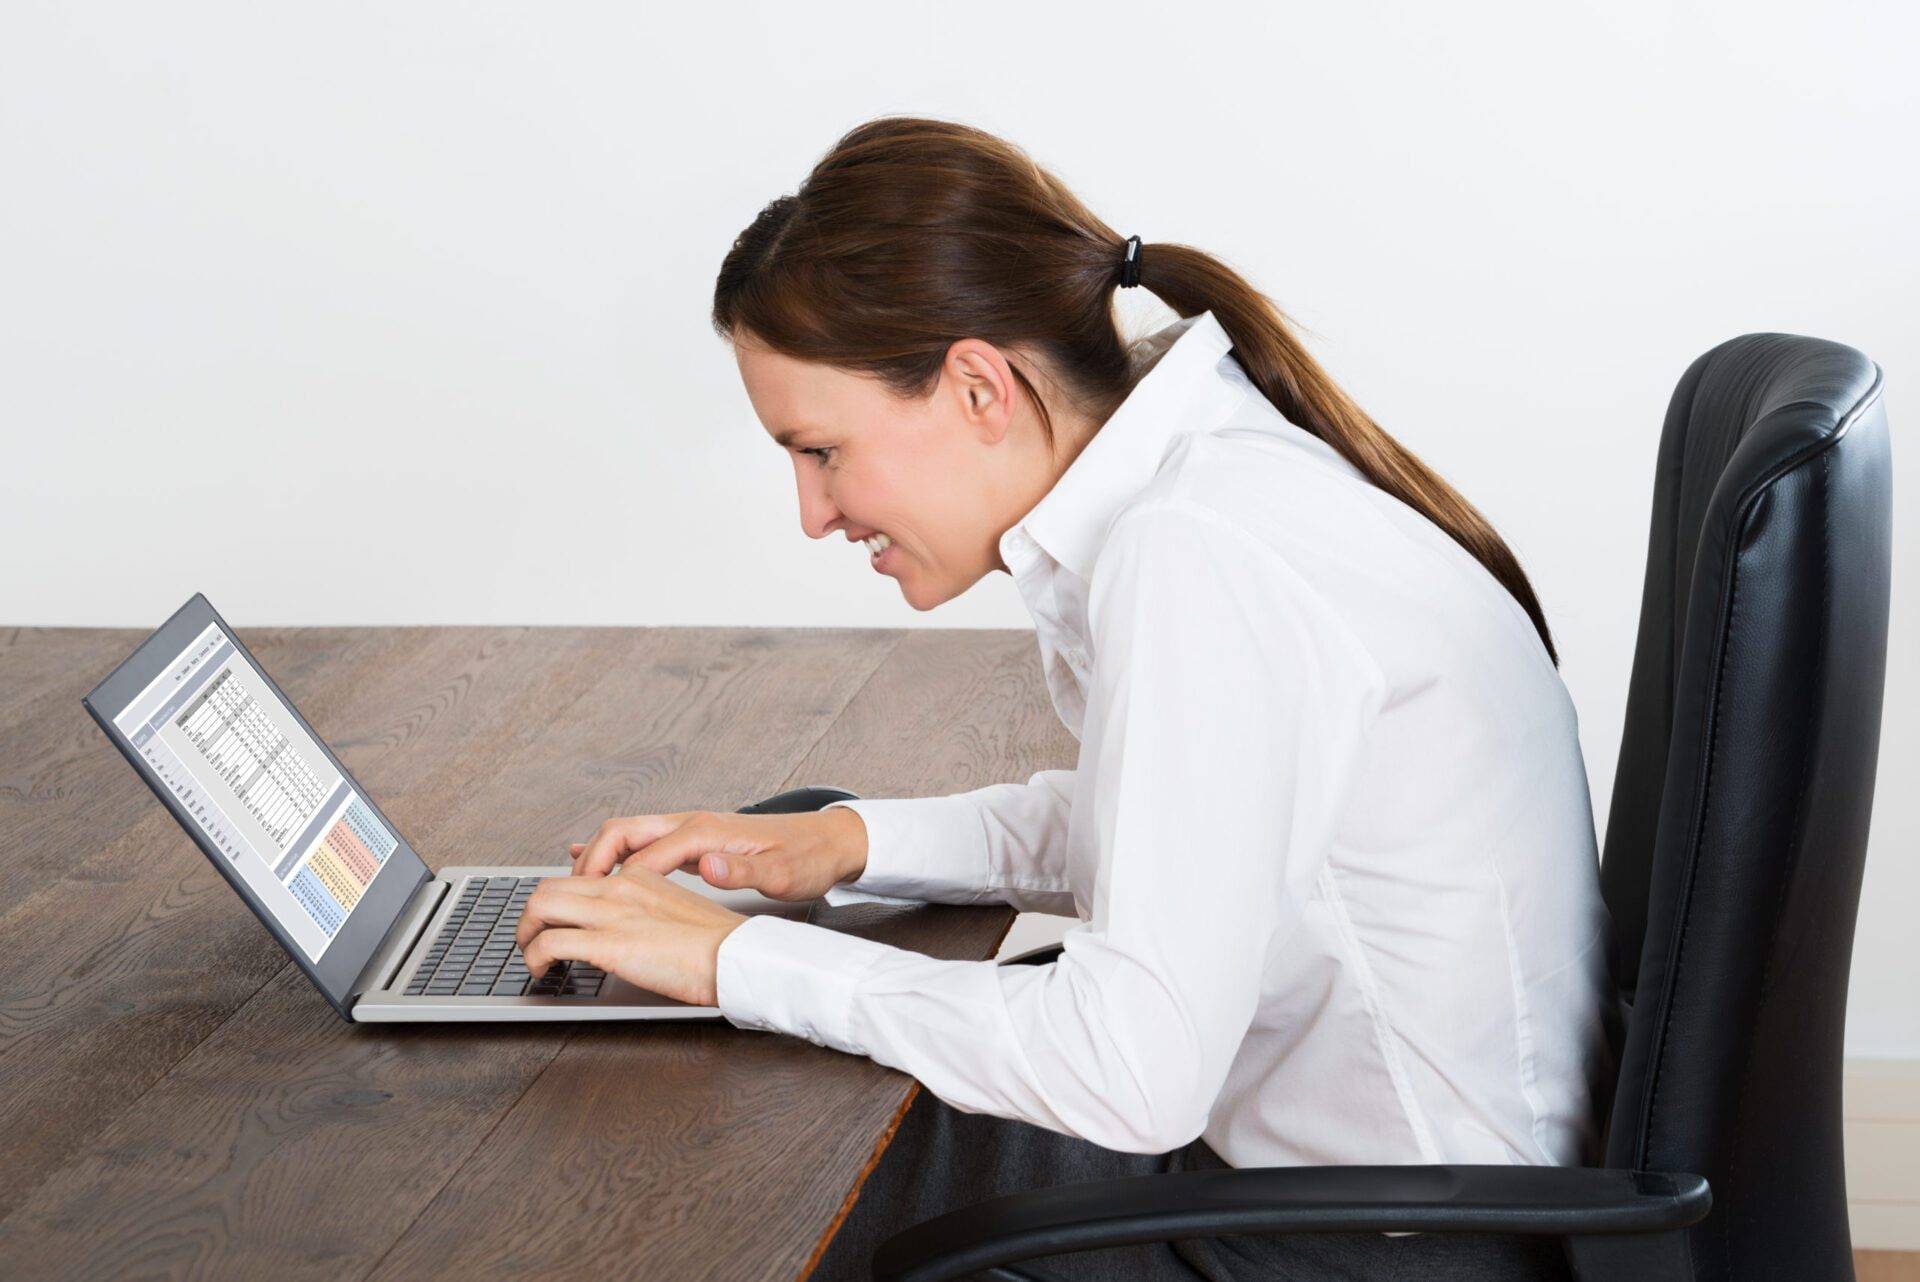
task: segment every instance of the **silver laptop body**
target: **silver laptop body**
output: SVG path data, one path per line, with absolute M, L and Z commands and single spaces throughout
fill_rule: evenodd
M 93 719 L 340 1015 L 352 1022 L 661 1019 L 714 1019 L 717 1008 L 679 1003 L 577 962 L 529 976 L 512 938 L 521 907 L 539 879 L 569 874 L 567 866 L 455 867 L 431 871 L 203 596 L 195 595 L 82 700 Z M 755 892 L 712 888 L 696 876 L 676 871 L 671 878 L 740 912 L 808 918 L 817 904 L 776 902 Z

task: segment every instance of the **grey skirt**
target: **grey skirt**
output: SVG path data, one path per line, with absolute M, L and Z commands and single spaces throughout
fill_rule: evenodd
M 891 1234 L 946 1211 L 989 1197 L 1074 1182 L 1228 1166 L 1201 1139 L 1166 1155 L 1120 1153 L 1032 1125 L 953 1109 L 922 1088 L 811 1278 L 813 1282 L 868 1282 L 873 1252 Z M 1236 1236 L 1107 1248 L 1019 1264 L 1022 1272 L 1059 1282 L 1264 1282 L 1275 1280 L 1419 1279 L 1423 1282 L 1495 1282 L 1571 1278 L 1557 1239 L 1505 1235 L 1344 1233 L 1288 1236 Z

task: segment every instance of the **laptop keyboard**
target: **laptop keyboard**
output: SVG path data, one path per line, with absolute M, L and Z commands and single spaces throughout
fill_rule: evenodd
M 466 877 L 450 915 L 414 972 L 405 991 L 407 996 L 452 997 L 549 996 L 567 998 L 597 997 L 607 977 L 604 971 L 581 962 L 556 961 L 539 977 L 532 976 L 515 941 L 517 925 L 526 901 L 543 877 Z

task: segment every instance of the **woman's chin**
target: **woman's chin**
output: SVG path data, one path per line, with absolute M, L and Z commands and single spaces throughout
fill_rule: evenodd
M 896 571 L 893 576 L 904 600 L 913 608 L 919 611 L 929 610 L 945 599 L 928 593 L 924 587 L 922 579 L 918 576 L 909 576 Z
M 908 604 L 918 611 L 929 611 L 963 594 L 973 584 L 969 583 L 957 586 L 936 584 L 929 586 L 918 576 L 911 579 L 901 576 L 898 581 L 902 595 Z

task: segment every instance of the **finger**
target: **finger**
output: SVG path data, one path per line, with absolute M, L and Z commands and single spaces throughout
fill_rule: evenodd
M 576 871 L 583 876 L 605 875 L 625 857 L 681 826 L 685 819 L 685 815 L 644 815 L 635 817 L 610 819 L 604 822 L 576 861 Z
M 543 930 L 522 953 L 530 973 L 537 977 L 556 961 L 574 960 L 609 969 L 599 958 L 604 953 L 606 933 L 575 928 L 560 927 Z
M 663 876 L 680 869 L 697 865 L 704 853 L 715 850 L 726 839 L 699 825 L 689 823 L 650 844 L 642 851 L 633 856 L 630 862 Z
M 606 920 L 614 909 L 595 893 L 595 882 L 590 879 L 549 879 L 530 896 L 516 925 L 515 942 L 524 951 L 528 943 L 540 930 L 553 925 L 594 925 Z

